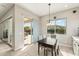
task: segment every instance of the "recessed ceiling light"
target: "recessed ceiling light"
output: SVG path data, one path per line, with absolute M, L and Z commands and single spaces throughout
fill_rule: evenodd
M 66 8 L 69 6 L 67 5 L 63 6 Z

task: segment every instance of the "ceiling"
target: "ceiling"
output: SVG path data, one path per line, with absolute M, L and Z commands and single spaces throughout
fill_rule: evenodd
M 48 15 L 49 11 L 49 8 L 48 3 L 20 3 L 22 4 L 17 4 L 26 9 L 27 9 L 33 13 L 39 16 L 41 16 Z M 54 13 L 66 10 L 77 7 L 79 6 L 79 3 L 52 3 L 50 7 L 50 12 L 53 13 Z
M 49 8 L 48 3 L 19 3 L 21 4 L 17 4 L 24 8 L 39 16 L 41 16 L 48 15 L 49 11 Z M 50 12 L 53 13 L 54 13 L 66 10 L 77 7 L 79 7 L 79 3 L 52 3 L 50 7 Z M 0 3 L 0 19 L 10 8 L 14 5 L 12 3 Z
M 11 8 L 13 4 L 7 3 L 0 3 L 0 18 Z

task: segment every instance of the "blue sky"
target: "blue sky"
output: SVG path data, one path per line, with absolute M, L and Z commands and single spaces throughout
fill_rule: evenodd
M 56 25 L 65 26 L 66 26 L 66 20 L 59 19 L 61 20 L 56 20 Z M 49 22 L 53 25 L 55 25 L 55 21 L 53 21 Z
M 56 23 L 57 25 L 66 26 L 66 21 L 64 20 L 57 20 Z

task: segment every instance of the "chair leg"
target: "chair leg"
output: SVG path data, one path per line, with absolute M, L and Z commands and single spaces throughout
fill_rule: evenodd
M 47 48 L 46 47 L 46 57 L 48 54 Z
M 40 45 L 38 43 L 38 55 L 40 55 Z
M 56 49 L 52 50 L 54 51 L 54 55 L 57 56 Z
M 56 50 L 55 48 L 54 50 L 55 56 L 59 55 L 59 45 Z
M 59 47 L 58 45 L 57 54 L 58 56 L 59 54 Z
M 47 48 L 44 48 L 44 56 L 47 56 L 48 54 Z
M 55 52 L 55 56 L 57 56 L 56 50 Z
M 53 55 L 53 49 L 52 47 L 51 51 L 52 57 Z
M 44 49 L 44 57 L 46 55 L 45 50 L 45 46 Z

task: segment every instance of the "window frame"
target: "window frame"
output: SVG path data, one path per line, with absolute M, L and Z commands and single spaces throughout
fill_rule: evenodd
M 48 23 L 50 23 L 50 21 L 55 21 L 55 29 L 53 30 L 55 30 L 54 34 L 66 35 L 67 33 L 67 17 L 64 17 L 64 18 L 52 19 L 50 19 Z M 65 20 L 65 25 L 66 29 L 65 27 L 66 30 L 64 34 L 58 33 L 56 31 L 56 21 L 58 20 Z M 47 34 L 49 34 L 48 31 Z M 48 30 L 48 27 L 47 28 Z

